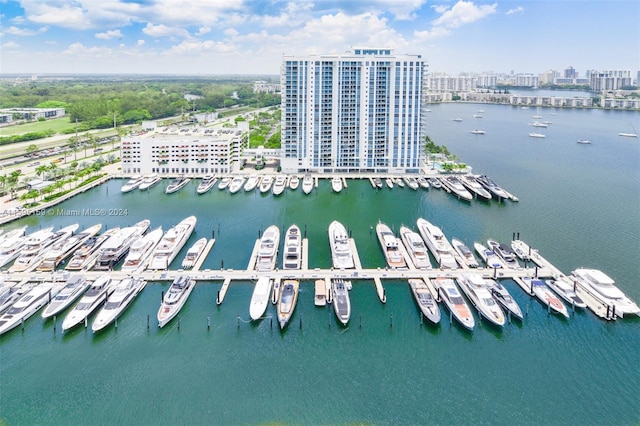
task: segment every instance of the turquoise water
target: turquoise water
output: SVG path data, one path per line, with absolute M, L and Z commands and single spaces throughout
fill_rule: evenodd
M 313 304 L 313 283 L 303 281 L 296 311 L 287 329 L 282 332 L 268 319 L 248 324 L 248 305 L 254 285 L 250 282 L 233 282 L 221 307 L 214 303 L 221 282 L 198 284 L 177 320 L 159 331 L 154 320 L 166 283 L 150 283 L 114 326 L 96 336 L 81 327 L 64 336 L 37 316 L 0 339 L 0 420 L 10 424 L 248 424 L 278 422 L 308 424 L 371 423 L 376 424 L 559 424 L 600 423 L 634 424 L 640 422 L 640 366 L 637 350 L 640 344 L 640 318 L 631 318 L 609 323 L 579 310 L 568 321 L 548 314 L 542 305 L 528 297 L 511 281 L 505 283 L 528 315 L 522 324 L 515 322 L 500 332 L 484 323 L 471 334 L 450 323 L 445 309 L 440 327 L 423 326 L 406 282 L 384 281 L 388 303 L 380 304 L 372 282 L 353 282 L 351 323 L 345 328 L 339 326 L 330 307 L 316 308 Z M 550 122 L 546 139 L 529 138 L 531 116 L 537 112 L 502 106 L 453 104 L 431 106 L 429 135 L 437 144 L 444 144 L 479 173 L 487 173 L 520 199 L 520 203 L 464 203 L 441 191 L 373 190 L 367 180 L 350 180 L 343 194 L 332 194 L 326 180 L 309 197 L 292 190 L 277 198 L 256 193 L 231 195 L 216 190 L 201 197 L 194 194 L 197 181 L 168 197 L 160 184 L 147 193 L 120 194 L 121 181 L 113 181 L 60 205 L 65 209 L 125 208 L 127 215 L 101 217 L 49 216 L 27 218 L 11 227 L 24 223 L 33 226 L 103 223 L 107 227 L 131 224 L 146 217 L 166 229 L 192 213 L 199 221 L 188 245 L 199 238 L 215 236 L 216 243 L 203 268 L 245 269 L 258 232 L 275 223 L 283 229 L 296 222 L 309 239 L 311 266 L 325 268 L 331 264 L 326 227 L 337 219 L 352 231 L 364 267 L 383 266 L 384 261 L 372 228 L 380 219 L 395 229 L 424 217 L 440 226 L 449 238 L 457 237 L 469 243 L 494 238 L 507 242 L 516 231 L 565 273 L 583 265 L 603 269 L 631 297 L 640 302 L 640 142 L 617 136 L 632 121 L 640 129 L 639 113 L 575 110 L 539 111 Z M 589 137 L 593 145 L 577 145 L 577 137 Z M 483 119 L 471 118 L 479 107 L 485 110 Z M 487 131 L 484 136 L 467 133 L 476 127 Z M 266 315 L 276 316 L 272 305 Z M 450 120 L 462 116 L 461 124 Z

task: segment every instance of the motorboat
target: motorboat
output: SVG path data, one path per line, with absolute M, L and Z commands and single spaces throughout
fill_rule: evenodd
M 285 327 L 291 318 L 296 306 L 299 286 L 298 280 L 288 279 L 283 281 L 277 308 L 277 315 L 281 330 Z
M 163 235 L 162 227 L 159 227 L 143 236 L 139 236 L 137 240 L 132 244 L 121 268 L 122 271 L 131 271 L 142 270 L 154 249 L 159 242 Z
M 532 248 L 522 240 L 513 240 L 511 243 L 511 248 L 518 258 L 526 262 L 529 261 L 533 261 L 537 263 L 539 262 L 539 258 L 538 251 Z
M 351 312 L 351 307 L 347 284 L 343 279 L 332 279 L 332 301 L 336 317 L 343 325 L 347 324 L 350 318 Z
M 478 113 L 477 113 L 473 115 L 473 118 L 483 118 L 483 115 Z
M 196 190 L 197 194 L 204 194 L 211 190 L 214 185 L 216 184 L 217 180 L 217 178 L 212 174 L 203 177 Z
M 337 177 L 333 177 L 331 180 L 331 183 L 332 191 L 338 193 L 342 191 L 343 187 L 343 182 L 341 178 Z
M 529 135 L 529 137 L 536 138 L 545 138 L 547 137 L 543 134 L 535 132 L 530 132 Z
M 246 179 L 245 177 L 241 176 L 235 176 L 229 185 L 229 191 L 232 195 L 240 191 L 243 187 L 245 183 Z
M 404 188 L 405 186 L 405 182 L 400 178 L 394 178 L 394 183 L 399 187 Z
M 53 233 L 43 234 L 39 240 L 33 239 L 27 240 L 27 242 L 21 250 L 21 255 L 17 258 L 12 266 L 9 270 L 11 272 L 20 272 L 33 270 L 41 261 L 48 248 L 54 244 L 65 241 L 70 238 L 79 226 L 77 223 L 63 228 Z
M 273 284 L 272 293 L 272 304 L 276 305 L 278 302 L 280 298 L 280 279 L 276 279 Z
M 139 190 L 143 191 L 149 189 L 161 181 L 162 179 L 158 174 L 154 173 L 145 176 L 139 186 Z
M 557 313 L 569 318 L 569 314 L 565 306 L 562 302 L 550 289 L 542 280 L 537 278 L 523 277 L 521 280 L 530 293 L 536 296 L 542 304 L 548 307 L 552 312 Z
M 391 230 L 386 224 L 379 222 L 376 226 L 376 233 L 388 266 L 395 269 L 407 267 L 403 254 L 400 250 L 398 239 L 395 236 Z
M 515 254 L 508 245 L 499 243 L 496 241 L 488 238 L 487 243 L 489 248 L 496 254 L 500 257 L 505 267 L 513 269 L 518 269 L 520 266 L 518 262 Z
M 118 316 L 130 305 L 138 294 L 143 290 L 147 282 L 140 278 L 134 278 L 130 276 L 125 278 L 116 285 L 114 290 L 96 316 L 92 324 L 92 330 L 94 333 L 102 330 L 110 324 L 115 321 Z
M 545 282 L 549 288 L 550 288 L 559 296 L 570 305 L 575 308 L 586 308 L 586 303 L 576 294 L 575 289 L 576 284 L 573 282 L 571 282 L 569 278 L 565 276 L 561 276 L 554 279 L 545 280 Z
M 423 280 L 419 279 L 409 279 L 408 282 L 415 300 L 423 316 L 433 324 L 439 324 L 441 317 L 441 313 L 437 301 L 437 294 L 434 294 Z
M 272 190 L 273 195 L 276 196 L 280 195 L 284 192 L 287 183 L 286 176 L 282 175 L 278 175 L 275 179 Z
M 250 316 L 253 321 L 258 320 L 264 315 L 270 299 L 272 288 L 272 280 L 266 276 L 261 276 L 258 280 L 253 291 L 250 303 Z
M 483 317 L 488 321 L 498 327 L 503 327 L 505 323 L 505 318 L 504 313 L 499 305 L 492 295 L 483 278 L 477 274 L 463 274 L 458 280 L 459 286 L 478 311 L 479 315 Z
M 386 178 L 385 181 L 386 186 L 390 189 L 392 189 L 394 187 L 394 183 L 392 178 Z
M 274 269 L 277 260 L 278 246 L 279 248 L 280 230 L 276 225 L 270 225 L 264 232 L 260 240 L 255 267 L 257 271 L 270 271 Z
M 178 191 L 190 182 L 191 179 L 184 176 L 179 176 L 171 181 L 169 185 L 166 187 L 165 192 L 166 194 L 170 194 L 174 193 Z
M 477 182 L 475 176 L 468 175 L 461 177 L 460 182 L 469 190 L 471 194 L 486 201 L 491 200 L 492 196 L 490 192 L 486 189 L 479 183 Z
M 88 289 L 90 283 L 83 275 L 72 275 L 66 282 L 65 286 L 59 291 L 55 297 L 53 297 L 41 315 L 43 319 L 50 318 L 58 314 L 66 309 Z
M 448 188 L 460 199 L 467 201 L 471 201 L 474 197 L 470 193 L 457 177 L 453 176 L 448 176 L 441 179 L 442 183 Z
M 583 138 L 582 139 L 578 139 L 577 142 L 579 144 L 591 144 L 591 141 L 589 139 Z
M 400 234 L 405 247 L 410 258 L 414 265 L 418 269 L 431 269 L 432 266 L 429 260 L 427 249 L 421 235 L 402 225 L 400 229 Z
M 79 301 L 70 312 L 67 313 L 62 324 L 62 331 L 69 330 L 87 319 L 94 311 L 104 303 L 113 291 L 115 287 L 109 274 L 105 274 L 97 278 L 90 286 Z
M 0 318 L 0 335 L 9 331 L 28 319 L 39 310 L 43 307 L 54 297 L 55 297 L 62 287 L 59 283 L 49 282 L 45 282 L 34 286 L 16 301 Z
M 194 279 L 186 275 L 180 275 L 174 280 L 169 289 L 164 295 L 162 302 L 157 314 L 158 326 L 161 328 L 172 320 L 179 312 L 186 302 L 196 283 Z
M 38 283 L 34 281 L 25 280 L 17 283 L 11 282 L 4 282 L 0 294 L 0 315 L 13 306 L 16 301 L 38 284 Z
M 286 232 L 284 240 L 283 259 L 283 269 L 290 270 L 300 269 L 302 265 L 302 240 L 299 227 L 295 225 L 291 225 Z
M 79 233 L 72 235 L 65 239 L 57 241 L 56 243 L 52 244 L 42 256 L 42 259 L 36 269 L 39 271 L 43 271 L 48 272 L 53 271 L 73 253 L 78 248 L 87 240 L 98 233 L 102 227 L 102 224 L 96 224 Z
M 373 181 L 375 188 L 380 189 L 381 189 L 383 185 L 382 181 L 383 180 L 378 177 L 374 177 L 376 178 L 373 178 Z
M 416 180 L 421 188 L 425 189 L 429 189 L 430 185 L 430 184 L 427 178 L 420 176 L 422 177 L 418 177 Z
M 313 189 L 314 185 L 314 181 L 311 175 L 309 174 L 305 174 L 302 181 L 302 189 L 305 194 L 309 194 Z
M 530 123 L 531 126 L 541 128 L 547 128 L 548 126 L 548 125 L 542 122 L 538 121 L 533 121 L 535 122 Z
M 472 252 L 462 241 L 452 237 L 452 246 L 454 250 L 460 257 L 460 258 L 465 265 L 470 268 L 478 268 L 479 265 L 475 257 Z
M 111 237 L 115 235 L 119 232 L 120 228 L 116 227 L 108 230 L 102 234 L 88 238 L 74 253 L 72 258 L 69 261 L 65 267 L 66 270 L 76 271 L 91 268 L 98 257 L 101 246 Z
M 300 183 L 300 178 L 296 175 L 292 175 L 289 180 L 289 188 L 292 190 L 296 190 L 298 187 Z
M 2 255 L 4 255 L 3 264 L 7 263 L 14 259 L 18 259 L 9 270 L 11 272 L 15 271 L 18 272 L 26 270 L 29 264 L 34 261 L 35 256 L 44 248 L 53 243 L 52 239 L 54 235 L 53 231 L 53 227 L 48 227 L 41 230 L 31 233 L 20 241 L 16 241 L 15 247 L 3 247 Z M 16 266 L 16 263 L 21 259 L 21 266 Z
M 194 243 L 188 250 L 182 263 L 182 268 L 186 269 L 190 269 L 194 267 L 197 263 L 203 253 L 208 241 L 207 238 L 201 238 Z
M 509 194 L 503 189 L 499 186 L 490 178 L 486 175 L 481 175 L 476 177 L 476 181 L 486 189 L 494 196 L 499 200 L 506 199 L 510 198 Z
M 20 227 L 4 233 L 4 232 L 5 231 L 0 229 L 0 246 L 6 242 L 7 241 L 12 241 L 22 237 L 24 237 L 26 231 L 27 225 L 24 226 Z
M 347 232 L 344 226 L 339 221 L 333 221 L 329 226 L 328 231 L 332 257 L 332 264 L 335 269 L 350 269 L 355 267 L 352 250 Z
M 228 188 L 230 185 L 233 179 L 230 177 L 225 177 L 221 179 L 218 185 L 218 189 L 220 190 L 224 190 Z
M 254 174 L 250 176 L 249 176 L 246 182 L 245 183 L 243 188 L 245 192 L 250 192 L 254 190 L 257 186 L 259 183 L 260 179 L 258 175 Z
M 432 187 L 437 189 L 441 189 L 442 188 L 442 184 L 438 178 L 434 177 L 428 179 L 428 182 L 431 188 Z
M 4 235 L 3 241 L 0 244 L 0 268 L 13 260 L 20 254 L 20 250 L 25 243 L 27 238 L 24 235 L 26 227 L 27 226 L 11 231 Z
M 184 246 L 194 230 L 197 220 L 195 216 L 189 216 L 173 227 L 166 232 L 153 251 L 146 270 L 167 270 L 178 253 Z
M 142 183 L 144 179 L 143 176 L 139 175 L 133 175 L 121 188 L 121 192 L 123 193 L 127 193 L 133 191 L 133 190 L 138 188 Z
M 326 293 L 327 295 L 326 286 L 326 281 L 323 279 L 316 279 L 314 287 L 314 306 L 326 306 L 327 300 Z
M 414 190 L 417 190 L 419 187 L 419 185 L 416 178 L 412 176 L 407 176 L 403 178 L 404 181 L 408 187 Z
M 462 118 L 453 118 L 452 121 L 457 122 L 462 122 Z
M 141 236 L 146 232 L 150 224 L 150 220 L 146 219 L 139 222 L 134 226 L 122 228 L 102 245 L 98 256 L 93 266 L 93 270 L 111 270 L 121 261 L 125 258 L 132 244 Z
M 418 229 L 427 246 L 440 266 L 440 268 L 447 269 L 457 269 L 458 265 L 455 259 L 453 249 L 445 237 L 441 229 L 422 218 L 418 218 L 417 223 Z
M 483 130 L 473 129 L 475 130 L 471 130 L 470 133 L 473 134 L 484 135 L 485 133 L 485 131 Z
M 503 308 L 509 314 L 514 316 L 520 320 L 523 320 L 523 315 L 522 311 L 517 303 L 513 298 L 508 291 L 499 281 L 485 278 L 485 282 L 489 290 L 494 298 Z
M 579 284 L 588 289 L 606 304 L 612 305 L 615 309 L 614 315 L 621 316 L 627 314 L 633 314 L 640 315 L 640 308 L 615 285 L 615 281 L 603 272 L 596 269 L 579 268 L 572 272 L 573 276 L 577 279 Z
M 269 175 L 266 175 L 262 177 L 260 184 L 259 189 L 261 193 L 265 193 L 269 192 L 273 183 L 273 177 Z
M 437 278 L 432 280 L 433 284 L 438 291 L 441 300 L 459 324 L 468 330 L 472 330 L 475 326 L 475 320 L 469 307 L 458 290 L 453 279 L 449 278 Z
M 504 264 L 495 252 L 480 243 L 476 242 L 474 244 L 474 248 L 487 267 L 495 269 L 504 267 Z

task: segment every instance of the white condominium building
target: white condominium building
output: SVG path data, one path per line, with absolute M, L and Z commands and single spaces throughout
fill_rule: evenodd
M 347 172 L 408 173 L 419 172 L 422 163 L 424 139 L 421 131 L 424 119 L 421 115 L 423 96 L 423 80 L 428 66 L 420 55 L 394 54 L 391 49 L 355 48 L 349 53 L 330 55 L 284 56 L 281 71 L 282 138 L 281 167 L 284 172 Z

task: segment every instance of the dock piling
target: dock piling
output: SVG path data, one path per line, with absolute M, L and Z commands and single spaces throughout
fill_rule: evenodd
M 24 331 L 24 318 L 22 318 L 21 321 L 21 329 L 23 333 Z
M 362 329 L 362 316 L 360 313 L 359 318 L 359 328 Z
M 53 318 L 53 330 L 55 336 L 56 333 L 56 315 L 54 315 Z
M 237 315 L 237 328 L 239 331 L 240 327 L 240 315 Z
M 88 321 L 86 316 L 84 319 L 84 328 L 86 329 L 88 326 Z
M 115 329 L 117 332 L 118 324 L 118 319 L 116 316 L 115 321 Z
M 147 315 L 147 330 L 151 329 L 150 328 L 150 317 L 148 313 Z
M 299 325 L 300 330 L 302 330 L 302 314 L 300 314 Z
M 180 315 L 179 317 L 178 315 L 178 323 L 177 327 L 178 331 L 180 331 L 181 319 Z
M 390 328 L 393 328 L 393 313 L 391 313 L 390 320 Z
M 210 317 L 208 314 L 207 319 L 207 331 L 210 331 Z

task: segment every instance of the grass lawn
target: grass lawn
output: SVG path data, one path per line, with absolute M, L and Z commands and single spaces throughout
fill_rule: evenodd
M 50 129 L 57 133 L 59 133 L 66 129 L 75 129 L 75 124 L 70 122 L 69 117 L 61 117 L 59 118 L 43 121 L 35 121 L 28 123 L 4 127 L 0 128 L 0 136 L 9 136 L 27 133 L 44 131 Z

